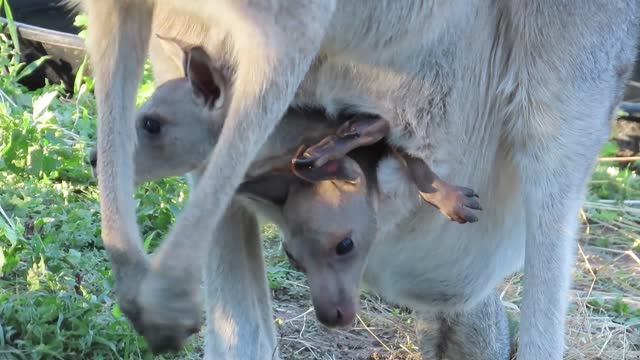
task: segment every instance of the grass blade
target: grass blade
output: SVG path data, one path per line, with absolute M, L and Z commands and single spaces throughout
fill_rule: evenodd
M 15 49 L 16 49 L 19 55 L 20 52 L 20 47 L 18 35 L 16 26 L 14 21 L 12 12 L 9 5 L 9 1 L 7 0 L 3 2 L 3 6 L 5 14 L 7 21 L 7 26 L 8 26 L 12 42 Z
M 40 57 L 38 60 L 32 62 L 28 65 L 21 69 L 19 73 L 16 78 L 16 80 L 20 80 L 24 77 L 29 75 L 38 68 L 41 64 L 47 60 L 51 59 L 51 56 L 48 55 Z
M 85 54 L 85 56 L 82 63 L 78 69 L 74 80 L 74 94 L 78 94 L 80 90 L 82 83 L 83 83 L 84 73 L 88 57 Z

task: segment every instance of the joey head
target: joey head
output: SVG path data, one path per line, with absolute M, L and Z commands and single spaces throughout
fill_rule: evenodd
M 365 171 L 375 171 L 375 164 L 382 153 L 371 148 L 357 149 L 363 160 L 359 163 L 349 156 L 327 162 L 321 166 L 294 172 L 285 170 L 293 154 L 282 156 L 281 164 L 256 175 L 242 184 L 238 191 L 250 198 L 277 209 L 274 220 L 285 234 L 283 246 L 286 254 L 294 268 L 306 274 L 310 285 L 312 301 L 319 321 L 329 327 L 349 326 L 353 321 L 359 306 L 359 285 L 366 263 L 368 251 L 376 236 L 376 194 L 375 177 L 365 175 Z
M 263 166 L 260 172 L 254 172 L 238 189 L 239 193 L 275 209 L 268 212 L 284 233 L 283 247 L 292 266 L 307 275 L 313 304 L 318 320 L 328 327 L 344 327 L 352 324 L 359 306 L 360 286 L 371 246 L 378 240 L 378 207 L 382 200 L 378 187 L 377 166 L 383 158 L 392 157 L 405 164 L 406 176 L 412 180 L 420 191 L 426 183 L 415 183 L 429 177 L 430 170 L 424 163 L 392 148 L 383 141 L 351 150 L 348 155 L 324 160 L 317 166 L 298 166 L 290 159 L 301 159 L 301 165 L 309 162 L 305 154 L 313 158 L 313 151 L 300 147 L 296 154 L 285 154 L 269 159 L 270 166 Z M 475 206 L 475 194 L 471 189 L 459 188 L 461 198 Z M 435 191 L 434 194 L 447 194 L 442 191 Z M 441 182 L 438 178 L 435 186 Z
M 134 175 L 136 184 L 171 176 L 182 175 L 196 169 L 204 163 L 217 142 L 226 114 L 224 94 L 227 89 L 228 83 L 218 68 L 210 66 L 210 59 L 200 46 L 189 50 L 184 60 L 184 77 L 167 81 L 158 86 L 152 96 L 137 110 L 135 118 L 136 144 L 134 155 Z M 97 152 L 95 148 L 90 155 L 90 161 L 95 176 L 97 174 Z

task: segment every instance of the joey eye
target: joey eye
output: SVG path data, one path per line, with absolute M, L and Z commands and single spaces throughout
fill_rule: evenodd
M 353 239 L 349 238 L 344 238 L 344 239 L 340 241 L 336 247 L 336 254 L 339 255 L 344 255 L 352 251 L 354 247 Z
M 145 116 L 143 119 L 143 127 L 148 133 L 153 135 L 158 134 L 161 130 L 161 122 L 154 118 L 149 116 Z

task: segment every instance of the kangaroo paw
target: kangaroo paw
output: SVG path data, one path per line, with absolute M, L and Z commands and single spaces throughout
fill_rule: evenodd
M 438 184 L 437 191 L 428 193 L 420 191 L 420 195 L 423 200 L 437 208 L 448 218 L 461 224 L 478 222 L 478 218 L 472 210 L 482 210 L 477 195 L 474 190 L 464 187 L 455 186 L 443 182 Z

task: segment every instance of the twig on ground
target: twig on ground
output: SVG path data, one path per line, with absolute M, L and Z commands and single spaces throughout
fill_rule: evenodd
M 591 294 L 595 285 L 597 278 L 597 277 L 592 268 L 589 261 L 584 252 L 581 245 L 578 242 L 578 248 L 581 256 L 585 262 L 585 264 L 589 272 L 592 277 L 592 281 L 587 295 L 588 298 Z
M 362 324 L 363 326 L 387 351 L 391 352 L 391 349 L 374 333 L 366 324 L 357 313 L 356 315 L 358 319 Z

